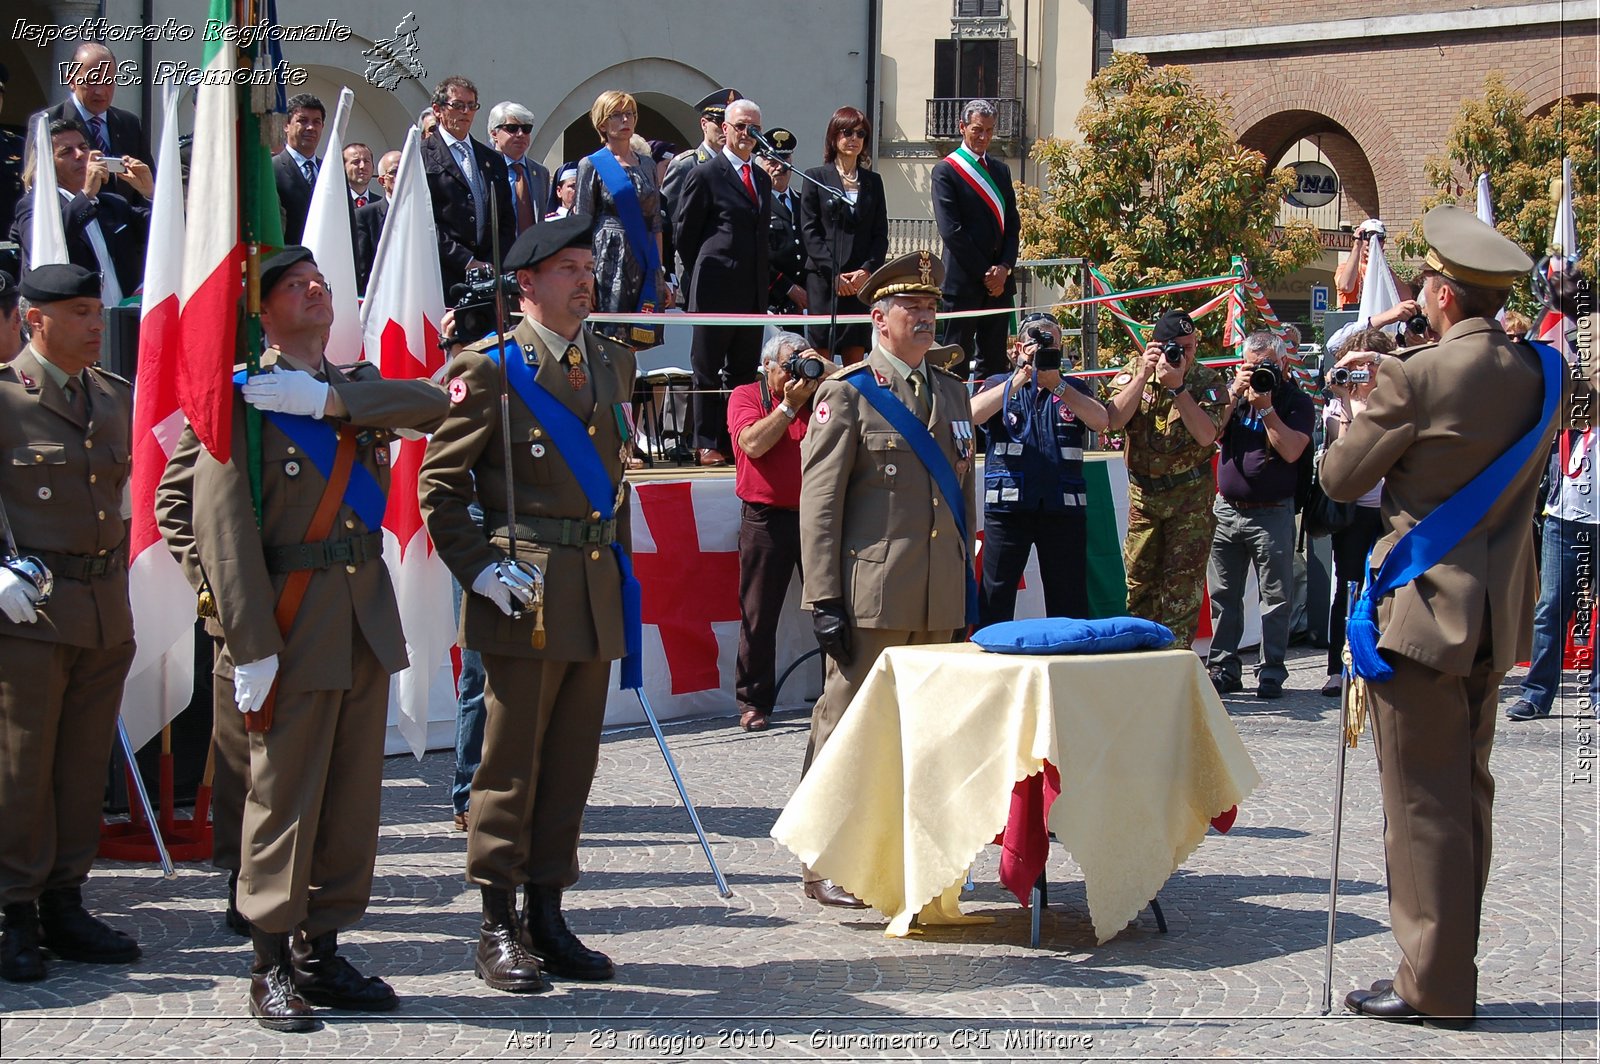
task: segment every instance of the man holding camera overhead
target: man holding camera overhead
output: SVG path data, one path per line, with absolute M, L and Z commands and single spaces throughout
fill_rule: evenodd
M 1249 334 L 1231 385 L 1220 438 L 1221 452 L 1213 511 L 1216 521 L 1209 566 L 1213 635 L 1207 662 L 1211 678 L 1220 695 L 1241 691 L 1239 644 L 1243 629 L 1246 570 L 1253 565 L 1259 581 L 1262 629 L 1256 695 L 1263 699 L 1281 699 L 1287 672 L 1284 662 L 1290 633 L 1295 529 L 1294 504 L 1299 459 L 1309 445 L 1315 417 L 1312 401 L 1287 373 L 1284 345 L 1272 332 L 1260 331 Z
M 1087 521 L 1083 457 L 1086 430 L 1105 431 L 1108 413 L 1083 380 L 1063 376 L 1061 329 L 1047 313 L 1033 313 L 1024 318 L 1011 355 L 1012 371 L 990 377 L 972 400 L 973 421 L 984 425 L 989 443 L 985 459 L 983 572 L 979 595 L 979 625 L 1014 619 L 1017 591 L 1030 551 L 1037 547 L 1046 614 L 1053 617 L 1088 617 L 1086 569 Z
M 1210 462 L 1219 433 L 1228 416 L 1228 392 L 1217 372 L 1196 362 L 1199 337 L 1188 313 L 1176 309 L 1164 312 L 1154 325 L 1151 341 L 1128 369 L 1112 381 L 1119 390 L 1107 405 L 1110 431 L 1126 429 L 1125 453 L 1129 478 L 1129 520 L 1124 552 L 1129 614 L 1163 623 L 1173 631 L 1179 646 L 1189 646 L 1195 634 L 1215 522 L 1210 505 L 1213 493 Z

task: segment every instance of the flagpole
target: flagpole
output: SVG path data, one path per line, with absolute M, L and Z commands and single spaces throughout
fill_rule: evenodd
M 259 234 L 253 232 L 250 223 L 255 214 L 247 205 L 247 190 L 250 178 L 244 166 L 237 166 L 236 175 L 239 185 L 239 217 L 245 244 L 245 315 L 243 325 L 236 333 L 248 376 L 254 376 L 261 371 L 259 334 L 260 326 L 260 253 Z M 247 454 L 246 459 L 253 507 L 259 527 L 262 516 L 262 414 L 256 407 L 245 404 Z M 242 118 L 253 104 L 247 76 L 244 85 L 234 90 L 243 106 L 239 108 L 236 156 L 242 160 L 246 152 L 241 138 L 248 125 Z M 240 49 L 237 55 L 238 66 L 247 73 L 254 65 L 253 49 Z M 246 18 L 240 20 L 242 24 L 253 25 L 258 22 L 257 0 L 245 0 Z

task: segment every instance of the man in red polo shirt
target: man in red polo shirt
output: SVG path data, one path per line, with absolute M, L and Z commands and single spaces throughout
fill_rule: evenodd
M 759 380 L 733 389 L 728 402 L 728 430 L 734 446 L 737 495 L 743 502 L 739 541 L 741 624 L 736 670 L 736 698 L 741 712 L 740 727 L 747 731 L 765 730 L 775 699 L 775 642 L 781 611 L 793 575 L 800 564 L 799 503 L 801 479 L 800 443 L 807 430 L 812 394 L 829 366 L 814 354 L 800 335 L 780 332 L 764 344 Z

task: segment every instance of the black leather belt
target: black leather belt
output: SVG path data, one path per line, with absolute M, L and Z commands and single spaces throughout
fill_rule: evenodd
M 1154 477 L 1138 475 L 1130 472 L 1129 477 L 1137 486 L 1146 491 L 1163 491 L 1198 480 L 1209 472 L 1209 466 L 1203 464 L 1182 473 Z
M 616 520 L 598 521 L 529 517 L 519 517 L 515 527 L 517 540 L 550 545 L 575 546 L 605 546 L 616 541 Z M 504 513 L 486 512 L 485 524 L 490 536 L 506 537 L 510 529 Z
M 91 556 L 66 554 L 49 551 L 19 547 L 19 555 L 36 557 L 48 567 L 54 577 L 83 581 L 103 576 L 115 568 L 127 568 L 123 555 L 123 548 L 119 547 L 104 555 Z
M 1261 501 L 1237 500 L 1223 496 L 1224 500 L 1228 505 L 1237 510 L 1254 510 L 1276 508 L 1282 507 L 1290 502 L 1289 498 L 1273 501 Z
M 359 536 L 280 546 L 266 546 L 264 552 L 269 573 L 279 574 L 302 570 L 326 569 L 338 565 L 357 566 L 382 557 L 383 543 L 382 532 L 370 532 Z

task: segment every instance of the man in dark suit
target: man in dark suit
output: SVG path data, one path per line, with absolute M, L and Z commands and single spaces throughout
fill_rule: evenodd
M 378 243 L 385 223 L 401 154 L 398 150 L 388 152 L 380 159 L 374 181 L 381 189 L 383 194 L 356 209 L 354 216 L 355 232 L 354 248 L 359 293 L 364 296 L 374 260 Z
M 491 108 L 487 121 L 491 143 L 502 157 L 506 165 L 515 222 L 514 230 L 518 236 L 543 220 L 545 207 L 551 188 L 549 170 L 527 155 L 536 119 L 530 109 L 511 101 L 504 101 Z
M 111 106 L 116 90 L 117 61 L 108 47 L 98 43 L 84 43 L 78 47 L 66 72 L 71 95 L 47 112 L 49 120 L 72 119 L 83 123 L 90 147 L 112 157 L 133 156 L 149 167 L 154 167 L 148 136 L 140 118 L 131 112 Z M 113 175 L 107 189 L 134 204 L 144 204 L 147 198 L 132 184 Z
M 422 155 L 431 196 L 441 260 L 441 270 L 446 300 L 452 287 L 463 282 L 468 269 L 488 265 L 492 259 L 491 218 L 488 197 L 493 194 L 498 201 L 499 244 L 503 254 L 508 252 L 515 237 L 515 218 L 504 158 L 495 150 L 470 137 L 470 129 L 479 106 L 476 86 L 463 76 L 455 75 L 444 78 L 434 90 L 432 108 L 438 124 L 423 140 Z
M 996 110 L 990 101 L 975 98 L 964 107 L 959 127 L 963 145 L 933 167 L 932 192 L 936 224 L 945 245 L 943 294 L 948 312 L 1012 307 L 1016 288 L 1013 272 L 1019 249 L 1020 223 L 1010 171 L 1003 161 L 986 155 L 995 131 Z M 1008 315 L 999 313 L 976 318 L 946 319 L 944 343 L 956 345 L 977 364 L 979 378 L 1007 372 Z
M 301 242 L 317 174 L 321 165 L 316 156 L 326 117 L 325 107 L 318 97 L 308 94 L 299 94 L 287 100 L 288 116 L 285 128 L 286 145 L 284 150 L 274 157 L 273 164 L 283 219 L 284 235 L 287 245 L 297 245 Z
M 128 156 L 127 184 L 141 197 L 137 206 L 115 193 L 106 191 L 109 175 L 103 157 L 89 146 L 86 130 L 75 118 L 52 121 L 50 128 L 64 233 L 70 262 L 101 276 L 103 304 L 113 306 L 135 293 L 141 285 L 148 237 L 149 197 L 153 192 L 153 176 L 141 161 Z M 31 259 L 32 219 L 37 208 L 34 187 L 19 201 L 10 237 L 20 245 L 23 265 Z
M 684 180 L 692 168 L 715 157 L 722 149 L 724 142 L 722 129 L 727 105 L 743 97 L 741 92 L 731 88 L 723 88 L 710 93 L 695 105 L 703 136 L 702 143 L 692 150 L 679 153 L 670 162 L 660 186 L 669 227 L 675 226 L 675 210 Z M 685 263 L 681 273 L 686 276 L 689 264 Z M 673 268 L 671 261 L 665 264 L 670 272 Z
M 762 115 L 757 104 L 740 98 L 727 106 L 723 130 L 726 143 L 718 155 L 693 167 L 684 180 L 676 210 L 675 239 L 689 278 L 689 312 L 764 314 L 767 305 L 772 184 L 769 176 L 751 157 Z M 726 389 L 756 380 L 762 336 L 761 329 L 748 326 L 696 326 L 691 351 L 695 396 L 692 434 L 701 465 L 725 465 L 731 450 L 726 429 Z
M 381 189 L 371 186 L 374 175 L 374 159 L 370 146 L 359 142 L 346 145 L 342 152 L 352 210 L 379 202 L 384 198 Z
M 808 303 L 805 272 L 805 254 L 801 239 L 801 198 L 798 191 L 790 188 L 791 175 L 787 165 L 797 145 L 797 138 L 787 129 L 775 127 L 765 133 L 774 148 L 773 157 L 763 156 L 762 165 L 772 179 L 772 212 L 769 231 L 770 269 L 768 309 L 777 314 L 799 314 L 804 312 Z M 784 329 L 797 333 L 802 331 L 798 325 L 787 325 Z
M 0 233 L 9 233 L 16 205 L 23 193 L 21 175 L 24 157 L 24 142 L 22 136 L 0 128 Z M 0 109 L 3 109 L 6 83 L 9 79 L 8 68 L 0 62 Z

